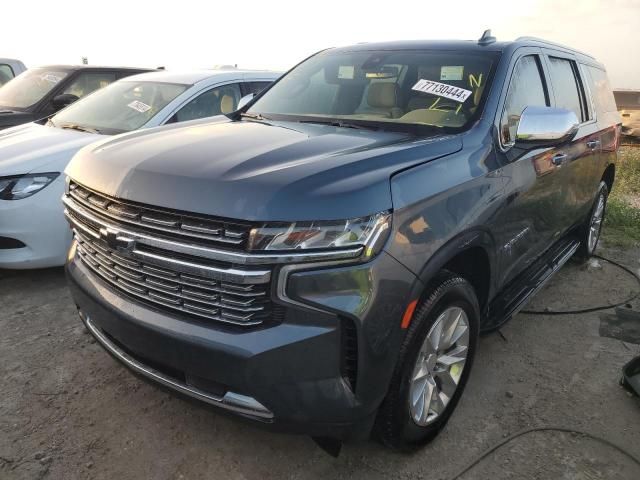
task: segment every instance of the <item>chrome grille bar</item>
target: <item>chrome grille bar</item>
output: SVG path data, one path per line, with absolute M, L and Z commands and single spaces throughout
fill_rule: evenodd
M 69 196 L 89 210 L 94 214 L 107 217 L 113 221 L 120 222 L 139 228 L 155 230 L 168 234 L 200 240 L 206 240 L 240 248 L 248 236 L 250 227 L 226 222 L 203 219 L 175 213 L 159 212 L 153 209 L 128 204 L 94 192 L 75 183 L 70 183 Z
M 241 265 L 255 265 L 293 263 L 298 263 L 312 261 L 341 260 L 357 258 L 362 254 L 363 248 L 359 247 L 334 251 L 299 253 L 295 252 L 275 254 L 265 254 L 241 252 L 220 249 L 174 240 L 152 235 L 134 228 L 123 227 L 97 215 L 91 210 L 79 203 L 72 196 L 64 196 L 63 201 L 67 218 L 73 225 L 84 231 L 91 227 L 87 233 L 99 239 L 98 227 L 116 230 L 125 236 L 135 240 L 138 244 L 178 253 Z

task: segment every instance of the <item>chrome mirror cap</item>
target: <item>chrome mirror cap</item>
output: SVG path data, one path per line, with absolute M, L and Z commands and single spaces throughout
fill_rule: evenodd
M 561 108 L 547 107 L 529 106 L 524 109 L 521 115 L 517 129 L 515 143 L 518 147 L 527 148 L 539 146 L 551 146 L 563 143 L 572 139 L 578 131 L 579 121 L 577 117 L 573 111 Z

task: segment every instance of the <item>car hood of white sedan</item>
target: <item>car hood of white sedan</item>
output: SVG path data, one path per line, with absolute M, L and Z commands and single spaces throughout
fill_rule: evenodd
M 0 177 L 31 173 L 62 172 L 75 153 L 83 147 L 105 137 L 104 135 L 94 134 L 80 131 L 40 125 L 31 123 L 0 131 Z

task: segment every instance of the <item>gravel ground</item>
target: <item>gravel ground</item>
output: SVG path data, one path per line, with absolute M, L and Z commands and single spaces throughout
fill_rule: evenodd
M 523 428 L 547 425 L 569 427 L 589 432 L 619 444 L 640 458 L 640 401 L 618 387 L 621 366 L 640 351 L 640 346 L 598 336 L 599 313 L 558 316 L 520 314 L 504 327 L 501 335 L 483 336 L 469 385 L 449 425 L 435 441 L 414 455 L 393 453 L 373 442 L 346 445 L 338 459 L 327 456 L 307 437 L 272 434 L 183 400 L 139 380 L 108 356 L 82 328 L 66 287 L 62 268 L 27 272 L 0 271 L 0 479 L 212 479 L 350 478 L 447 479 L 486 449 Z M 639 479 L 640 467 L 614 449 L 582 436 L 553 432 L 536 432 L 516 439 L 486 458 L 461 479 Z M 528 304 L 528 309 L 566 309 L 618 301 L 637 288 L 632 280 L 603 261 L 599 267 L 569 264 Z M 637 271 L 640 266 L 640 250 L 604 251 Z

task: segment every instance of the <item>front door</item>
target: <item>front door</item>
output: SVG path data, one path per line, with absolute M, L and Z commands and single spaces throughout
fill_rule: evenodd
M 561 214 L 567 192 L 563 187 L 562 150 L 555 148 L 541 148 L 523 152 L 513 146 L 520 117 L 527 106 L 550 106 L 550 99 L 540 52 L 520 55 L 514 65 L 499 122 L 499 145 L 497 150 L 502 166 L 498 174 L 503 178 L 504 190 L 502 194 L 507 200 L 491 221 L 498 251 L 499 271 L 498 288 L 504 286 L 536 260 L 553 242 L 561 227 Z

